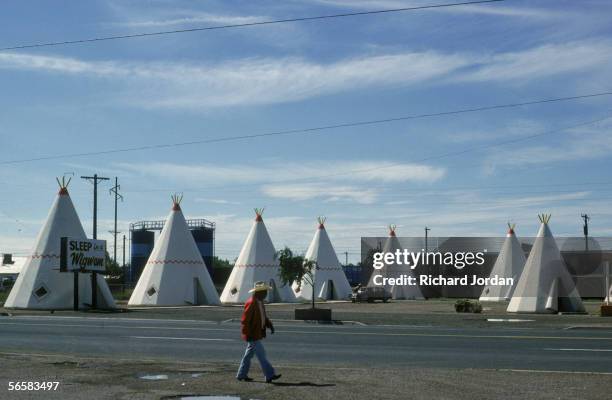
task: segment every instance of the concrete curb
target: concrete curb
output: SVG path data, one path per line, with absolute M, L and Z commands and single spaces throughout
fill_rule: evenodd
M 350 321 L 332 320 L 331 322 L 327 321 L 311 321 L 303 320 L 281 319 L 274 319 L 273 322 L 294 323 L 298 324 L 301 323 L 313 324 L 328 325 L 351 325 L 366 326 L 370 326 L 367 324 L 362 322 L 356 321 Z M 221 324 L 225 323 L 236 322 L 240 322 L 239 318 L 233 318 L 225 320 L 220 322 Z

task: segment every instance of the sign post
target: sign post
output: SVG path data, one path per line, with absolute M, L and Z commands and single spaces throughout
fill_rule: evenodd
M 73 307 L 76 312 L 79 307 L 79 281 L 78 277 L 80 272 L 92 272 L 92 308 L 96 308 L 96 296 L 95 273 L 106 273 L 106 241 L 102 240 L 61 237 L 60 262 L 60 272 L 72 272 L 74 276 L 74 300 Z
M 74 290 L 73 307 L 74 311 L 78 311 L 79 309 L 79 273 L 76 269 L 74 272 L 73 270 L 73 284 Z

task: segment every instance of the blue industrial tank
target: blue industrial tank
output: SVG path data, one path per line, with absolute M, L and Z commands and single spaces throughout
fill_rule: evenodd
M 203 227 L 199 227 L 191 230 L 192 235 L 195 241 L 209 272 L 210 276 L 213 277 L 213 273 L 214 239 L 214 228 Z
M 129 277 L 130 282 L 133 283 L 137 282 L 146 264 L 154 246 L 155 234 L 153 231 L 141 230 L 135 230 L 131 232 L 131 261 Z

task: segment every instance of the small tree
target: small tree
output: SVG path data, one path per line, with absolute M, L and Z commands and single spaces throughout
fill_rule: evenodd
M 213 255 L 213 259 L 212 263 L 213 269 L 226 268 L 230 268 L 230 270 L 233 266 L 233 265 L 229 260 L 218 258 L 220 257 L 214 256 Z
M 106 272 L 107 278 L 106 278 L 109 283 L 123 283 L 126 275 L 127 267 L 122 267 L 111 258 L 107 251 L 106 256 Z
M 315 280 L 314 269 L 317 268 L 316 263 L 311 260 L 307 260 L 302 256 L 295 256 L 291 250 L 286 246 L 284 249 L 277 252 L 275 256 L 279 260 L 280 266 L 280 278 L 284 286 L 285 285 L 290 285 L 294 282 L 298 284 L 298 289 L 301 289 L 302 281 L 304 281 L 312 287 L 312 308 L 315 308 Z

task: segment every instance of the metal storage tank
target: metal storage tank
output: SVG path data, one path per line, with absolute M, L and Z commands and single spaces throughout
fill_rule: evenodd
M 212 279 L 214 273 L 213 268 L 214 244 L 214 228 L 203 227 L 199 227 L 191 230 L 192 235 L 207 267 L 209 273 Z
M 133 283 L 137 282 L 148 259 L 154 247 L 155 235 L 154 231 L 140 230 L 135 230 L 130 232 L 131 234 L 131 261 L 129 277 L 130 282 Z
M 148 259 L 154 247 L 155 235 L 155 231 L 162 231 L 166 220 L 156 220 L 154 221 L 140 221 L 130 224 L 131 246 L 132 251 L 131 256 L 131 265 L 129 279 L 131 283 L 137 282 Z M 209 272 L 212 278 L 213 274 L 214 239 L 215 223 L 204 219 L 187 219 L 186 222 L 188 227 L 191 232 Z

